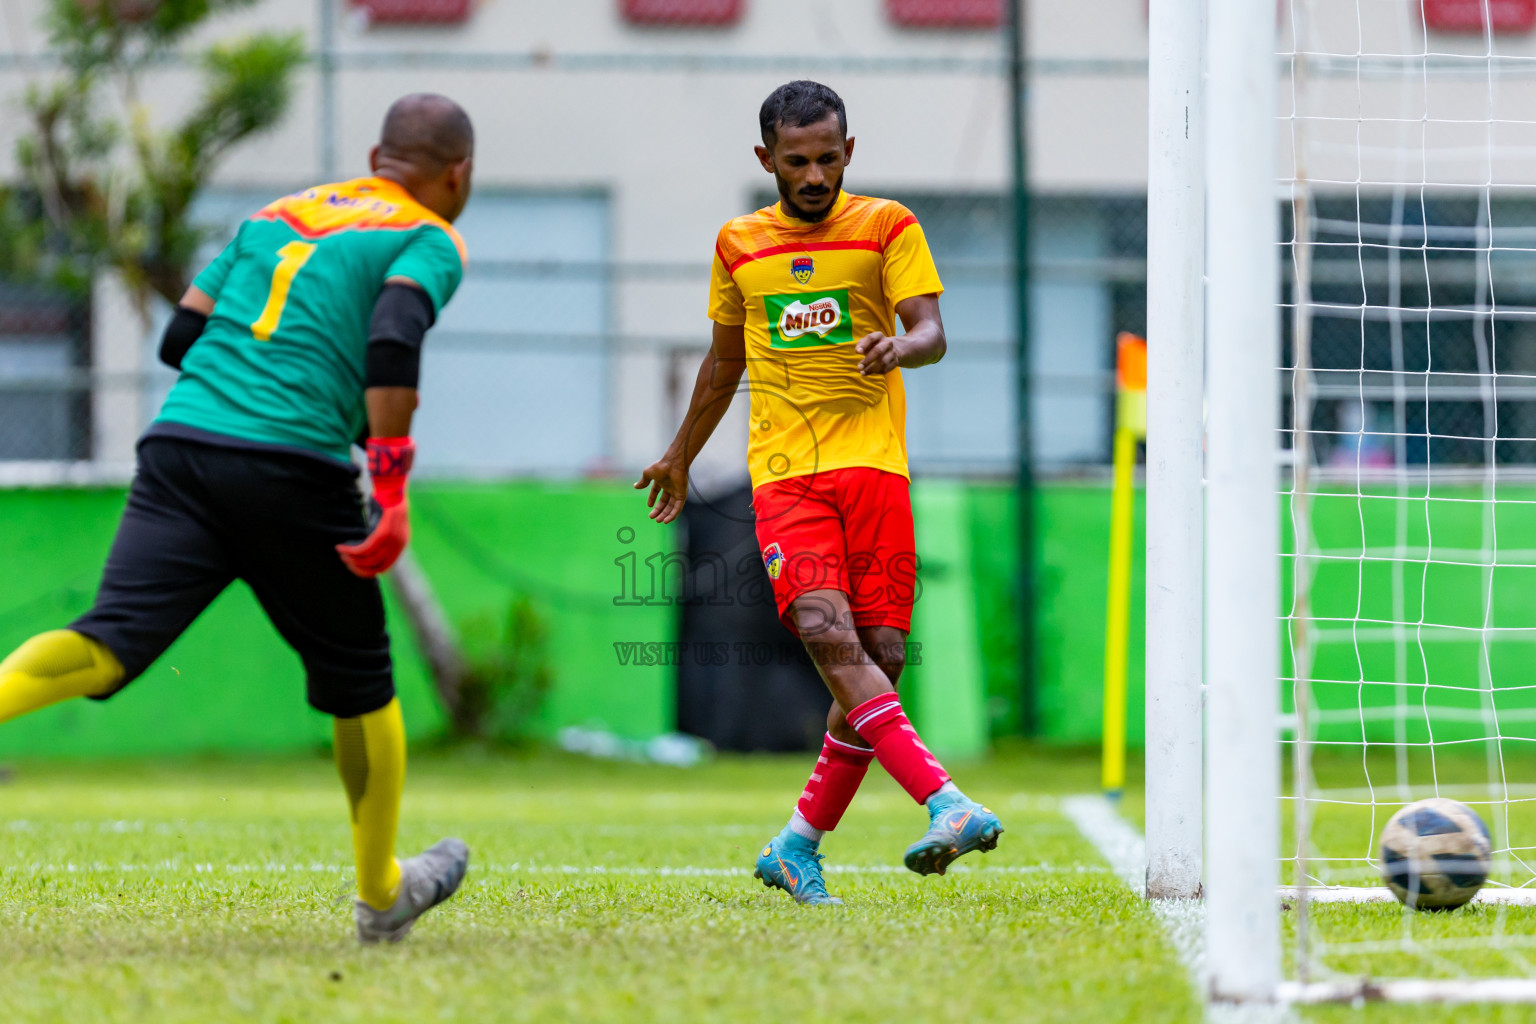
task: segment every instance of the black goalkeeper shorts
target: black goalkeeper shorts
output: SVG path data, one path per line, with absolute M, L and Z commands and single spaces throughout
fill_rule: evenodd
M 334 546 L 361 539 L 366 532 L 361 500 L 349 468 L 313 457 L 277 451 L 227 448 L 184 439 L 148 436 L 139 446 L 137 471 L 93 608 L 69 627 L 106 645 L 126 668 L 123 687 L 145 671 L 231 582 L 239 578 L 249 585 L 278 632 L 299 653 L 306 671 L 308 701 L 317 711 L 351 718 L 379 709 L 394 697 L 392 666 L 381 591 L 376 580 L 356 577 L 343 565 Z

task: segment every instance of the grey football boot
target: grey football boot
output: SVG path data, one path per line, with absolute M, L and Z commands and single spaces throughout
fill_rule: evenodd
M 399 942 L 407 935 L 418 918 L 428 910 L 450 898 L 461 885 L 468 867 L 469 852 L 465 843 L 455 838 L 444 838 L 417 856 L 402 861 L 399 891 L 394 904 L 386 910 L 376 910 L 360 898 L 354 903 L 358 940 L 366 944 Z

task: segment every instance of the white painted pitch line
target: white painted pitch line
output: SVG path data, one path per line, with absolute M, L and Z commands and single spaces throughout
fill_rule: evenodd
M 239 863 L 227 864 L 163 860 L 158 862 L 26 863 L 5 866 L 0 873 L 58 874 L 176 872 L 199 874 L 343 874 L 353 872 L 352 864 L 312 863 Z M 493 874 L 539 874 L 572 876 L 669 877 L 751 877 L 752 870 L 744 867 L 715 868 L 685 865 L 677 867 L 525 864 L 513 863 L 471 864 L 471 871 Z M 1102 873 L 1105 869 L 1092 865 L 1065 865 L 1038 864 L 986 867 L 958 865 L 950 869 L 951 873 L 999 876 L 1089 874 Z M 910 873 L 905 867 L 896 865 L 830 865 L 823 869 L 829 874 L 905 876 Z
M 1399 902 L 1391 890 L 1385 887 L 1359 887 L 1347 886 L 1327 887 L 1313 886 L 1307 888 L 1307 899 L 1309 903 L 1347 903 L 1351 904 Z M 1517 906 L 1536 906 L 1536 889 L 1497 886 L 1480 890 L 1472 899 L 1472 903 Z M 1281 900 L 1288 902 L 1300 898 L 1297 887 L 1283 886 L 1278 889 Z
M 191 831 L 198 832 L 257 831 L 257 826 L 245 820 L 144 818 L 118 819 L 104 817 L 60 820 L 43 818 L 12 818 L 0 821 L 0 832 L 29 832 L 69 831 L 86 833 L 134 834 L 138 833 L 179 834 Z M 589 833 L 622 835 L 663 831 L 735 835 L 770 835 L 777 826 L 738 824 L 687 824 L 646 822 L 630 824 L 603 824 L 584 827 Z M 993 804 L 1013 810 L 1040 813 L 1058 813 L 1061 800 L 1053 795 L 1015 791 Z M 905 797 L 899 799 L 877 796 L 861 803 L 861 807 L 877 805 L 883 799 L 891 807 L 912 807 Z M 681 806 L 682 795 L 659 794 L 649 800 L 667 807 Z
M 1487 979 L 1459 978 L 1447 981 L 1414 979 L 1371 981 L 1349 980 L 1306 984 L 1287 982 L 1282 984 L 1282 997 L 1290 1001 L 1300 1003 L 1353 1003 L 1366 999 L 1416 1003 L 1460 1004 L 1482 1003 L 1530 1003 L 1536 1000 L 1536 979 Z
M 1146 848 L 1144 838 L 1116 812 L 1106 799 L 1096 796 L 1080 796 L 1062 800 L 1061 811 L 1095 847 L 1110 865 L 1115 874 L 1139 897 L 1145 897 Z M 1150 905 L 1202 999 L 1206 999 L 1208 988 L 1205 971 L 1204 927 L 1205 909 L 1201 900 L 1153 900 Z M 1287 1006 L 1215 1004 L 1206 1001 L 1206 1018 L 1215 1024 L 1292 1024 L 1297 1019 Z
M 21 833 L 59 831 L 87 833 L 179 835 L 188 832 L 207 833 L 256 831 L 257 827 L 250 823 L 241 821 L 112 819 L 91 819 L 67 821 L 51 821 L 18 818 L 0 822 L 0 830 Z M 584 827 L 585 832 L 601 835 L 624 835 L 665 831 L 733 835 L 761 835 L 765 830 L 762 826 L 742 825 L 675 825 L 635 824 L 631 825 L 599 825 Z

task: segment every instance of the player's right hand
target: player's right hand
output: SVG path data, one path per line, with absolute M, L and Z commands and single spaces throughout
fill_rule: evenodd
M 673 522 L 681 512 L 686 501 L 688 485 L 688 471 L 682 460 L 669 455 L 664 456 L 643 471 L 640 478 L 634 485 L 635 489 L 650 488 L 647 505 L 650 509 L 649 518 L 664 525 Z

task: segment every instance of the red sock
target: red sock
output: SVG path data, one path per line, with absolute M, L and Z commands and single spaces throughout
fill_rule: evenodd
M 798 802 L 797 811 L 814 828 L 825 832 L 835 829 L 858 789 L 874 756 L 874 751 L 838 741 L 828 734 L 816 766 Z
M 875 756 L 889 773 L 915 801 L 922 803 L 949 780 L 949 776 L 925 746 L 906 716 L 895 692 L 889 692 L 864 702 L 847 713 L 848 723 L 873 748 Z

